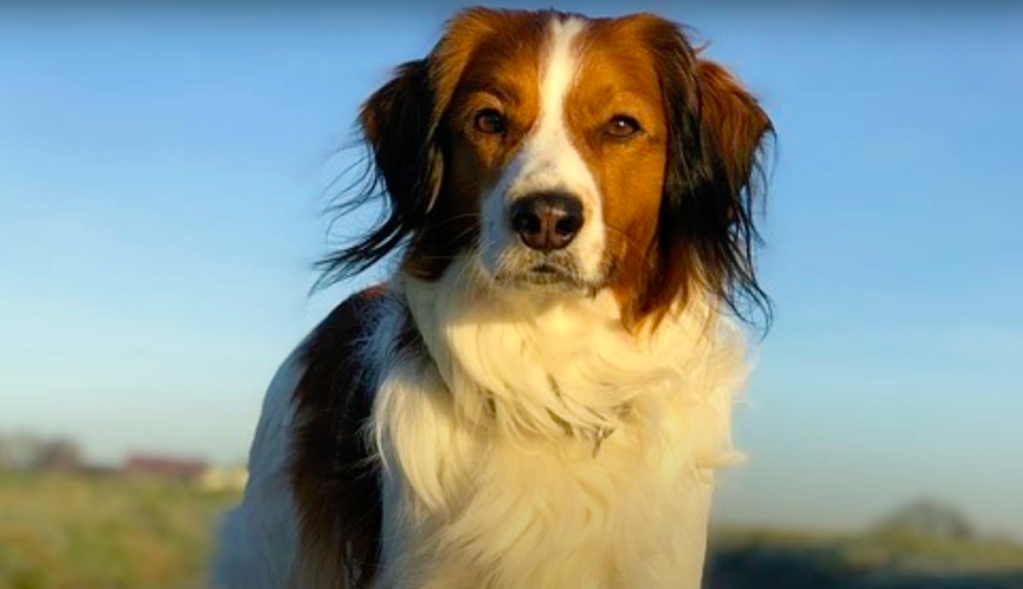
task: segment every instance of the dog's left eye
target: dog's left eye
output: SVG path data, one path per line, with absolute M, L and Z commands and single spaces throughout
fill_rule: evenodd
M 624 139 L 632 136 L 639 132 L 641 128 L 638 122 L 633 118 L 626 115 L 615 115 L 609 122 L 604 132 L 609 136 L 616 139 Z
M 507 122 L 503 115 L 495 109 L 488 108 L 478 112 L 475 116 L 474 121 L 474 125 L 477 130 L 486 134 L 500 134 L 504 133 L 507 127 Z

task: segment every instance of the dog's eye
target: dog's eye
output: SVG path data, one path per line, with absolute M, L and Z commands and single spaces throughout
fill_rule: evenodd
M 494 109 L 489 108 L 479 111 L 475 116 L 474 121 L 474 125 L 477 130 L 486 134 L 501 134 L 505 132 L 507 125 L 506 119 L 501 113 Z
M 604 132 L 609 136 L 616 139 L 624 139 L 632 136 L 639 132 L 641 128 L 638 122 L 633 118 L 626 115 L 615 115 L 609 122 Z

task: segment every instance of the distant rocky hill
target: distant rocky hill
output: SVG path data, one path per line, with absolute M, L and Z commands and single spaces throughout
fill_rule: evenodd
M 923 499 L 910 504 L 900 509 L 880 523 L 875 529 L 875 533 L 908 533 L 930 538 L 950 540 L 969 540 L 977 536 L 972 526 L 964 515 L 955 509 L 932 500 Z
M 703 589 L 1023 589 L 1023 546 L 1005 539 L 982 537 L 958 510 L 933 501 L 919 501 L 903 507 L 863 534 L 839 536 L 818 536 L 774 530 L 717 531 L 712 537 Z

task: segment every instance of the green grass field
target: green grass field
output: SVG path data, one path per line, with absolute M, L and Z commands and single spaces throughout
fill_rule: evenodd
M 207 575 L 214 530 L 224 509 L 239 500 L 237 493 L 210 493 L 188 486 L 163 480 L 50 474 L 0 474 L 0 589 L 209 589 Z M 785 589 L 934 588 L 937 579 L 962 579 L 956 584 L 945 584 L 940 587 L 999 589 L 1023 589 L 1023 547 L 1007 541 L 985 540 L 944 541 L 897 533 L 827 536 L 785 531 L 717 530 L 712 536 L 715 549 L 709 568 L 709 587 Z
M 203 492 L 185 485 L 168 481 L 50 474 L 33 475 L 0 474 L 0 589 L 201 589 L 209 586 L 206 579 L 213 532 L 221 512 L 239 498 L 235 494 Z

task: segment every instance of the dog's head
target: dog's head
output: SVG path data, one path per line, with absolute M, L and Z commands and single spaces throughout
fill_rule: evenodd
M 613 19 L 593 19 L 551 11 L 532 12 L 471 9 L 452 18 L 441 40 L 426 58 L 407 63 L 364 104 L 360 122 L 388 199 L 388 216 L 368 237 L 326 259 L 326 268 L 338 275 L 360 271 L 404 244 L 403 271 L 429 281 L 439 278 L 456 259 L 469 260 L 479 267 L 497 289 L 542 291 L 567 296 L 588 296 L 607 288 L 617 297 L 627 326 L 654 319 L 699 291 L 736 309 L 741 299 L 766 307 L 766 299 L 755 278 L 752 251 L 757 239 L 753 208 L 762 145 L 772 125 L 753 97 L 721 66 L 698 55 L 678 26 L 648 13 Z

